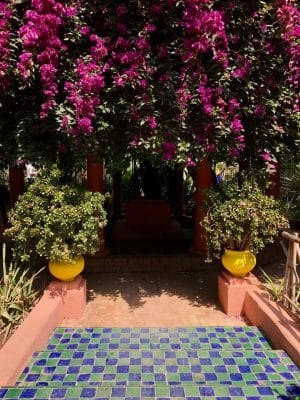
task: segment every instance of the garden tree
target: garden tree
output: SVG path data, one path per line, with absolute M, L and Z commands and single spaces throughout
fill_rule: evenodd
M 123 162 L 129 153 L 137 157 L 143 154 L 192 166 L 201 158 L 208 156 L 215 160 L 250 160 L 255 167 L 267 166 L 270 170 L 281 155 L 295 150 L 299 144 L 300 11 L 295 0 L 254 1 L 170 0 L 143 1 L 139 0 L 120 1 L 72 0 L 65 2 L 55 0 L 7 1 L 0 2 L 0 81 L 1 119 L 0 158 L 7 164 L 8 157 L 46 160 L 60 155 L 72 164 L 83 161 L 89 150 L 108 159 Z

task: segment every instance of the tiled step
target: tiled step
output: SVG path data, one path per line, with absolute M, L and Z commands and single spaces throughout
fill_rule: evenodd
M 274 384 L 295 384 L 300 381 L 300 371 L 285 352 L 273 350 L 259 351 L 248 350 L 238 351 L 229 351 L 163 350 L 143 351 L 133 350 L 131 351 L 47 351 L 34 354 L 30 364 L 19 377 L 17 384 L 21 386 L 31 385 L 58 386 L 112 386 L 116 385 L 125 386 L 134 386 L 145 385 L 150 386 L 207 384 L 236 385 L 245 384 L 249 385 Z
M 121 387 L 117 386 L 107 387 L 82 387 L 60 388 L 44 387 L 30 388 L 26 387 L 6 388 L 0 388 L 0 398 L 11 399 L 23 399 L 28 398 L 36 400 L 55 399 L 75 400 L 76 399 L 99 399 L 103 400 L 116 399 L 128 399 L 133 400 L 146 399 L 169 400 L 187 399 L 188 400 L 217 400 L 271 400 L 278 399 L 285 400 L 290 399 L 295 400 L 300 398 L 300 390 L 299 386 L 293 385 L 275 385 L 271 386 L 267 385 L 253 386 L 200 386 L 192 385 L 188 386 L 180 385 L 179 386 L 151 387 Z
M 270 345 L 257 327 L 201 327 L 179 328 L 138 328 L 134 329 L 124 328 L 59 328 L 55 330 L 48 343 L 47 350 L 59 351 L 70 350 L 144 350 L 148 349 L 155 350 L 187 350 L 191 349 L 195 350 L 222 349 L 226 350 L 237 349 L 271 349 Z

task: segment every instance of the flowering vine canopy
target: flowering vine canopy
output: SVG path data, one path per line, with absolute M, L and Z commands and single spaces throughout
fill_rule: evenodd
M 300 10 L 295 0 L 254 1 L 217 0 L 129 0 L 125 1 L 107 0 L 0 0 L 0 156 L 2 164 L 21 157 L 33 160 L 39 157 L 49 159 L 61 155 L 84 155 L 91 150 L 105 158 L 123 157 L 127 153 L 145 153 L 193 166 L 202 156 L 225 160 L 251 159 L 257 162 L 272 165 L 284 151 L 295 151 L 299 143 Z

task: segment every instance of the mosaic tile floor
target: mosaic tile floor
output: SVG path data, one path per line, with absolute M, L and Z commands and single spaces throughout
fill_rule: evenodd
M 85 329 L 59 328 L 54 331 L 45 350 L 34 354 L 29 364 L 20 376 L 14 388 L 0 388 L 0 398 L 9 399 L 33 399 L 37 400 L 52 399 L 111 399 L 136 400 L 140 399 L 173 400 L 183 399 L 196 400 L 208 399 L 229 400 L 300 399 L 300 371 L 284 351 L 274 350 L 256 327 L 190 327 L 188 328 L 89 328 Z

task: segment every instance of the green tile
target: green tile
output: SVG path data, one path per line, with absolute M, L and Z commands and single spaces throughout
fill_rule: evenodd
M 22 389 L 16 388 L 9 388 L 6 394 L 6 398 L 19 398 L 20 395 L 22 391 Z

